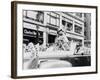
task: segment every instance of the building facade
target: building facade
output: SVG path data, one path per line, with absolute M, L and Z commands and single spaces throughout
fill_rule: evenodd
M 84 29 L 84 45 L 89 48 L 91 47 L 91 14 L 90 13 L 86 13 L 85 15 L 84 13 L 85 20 L 84 18 L 85 23 L 84 26 L 85 24 Z
M 65 30 L 66 34 L 66 38 L 67 37 L 69 41 L 72 40 L 75 42 L 81 42 L 84 47 L 84 13 L 80 13 L 72 12 L 74 13 L 69 12 L 65 12 L 49 11 L 39 11 L 27 10 L 23 10 L 23 42 L 27 44 L 29 42 L 33 42 L 35 44 L 39 43 L 41 46 L 41 44 L 46 46 L 48 44 L 53 44 L 55 41 L 55 39 L 57 35 L 57 31 L 61 29 Z

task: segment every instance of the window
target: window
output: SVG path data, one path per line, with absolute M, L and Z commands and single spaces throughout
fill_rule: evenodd
M 62 20 L 62 25 L 65 26 L 66 22 L 65 20 Z
M 42 45 L 43 43 L 43 32 L 39 31 L 38 32 L 39 44 Z
M 39 12 L 33 11 L 27 11 L 27 16 L 26 14 L 27 17 L 35 20 L 38 13 Z
M 82 27 L 81 27 L 77 25 L 75 25 L 75 32 L 79 34 L 83 33 L 82 32 Z
M 62 20 L 62 25 L 66 27 L 65 29 L 68 31 L 71 31 L 73 28 L 73 24 L 64 20 Z
M 26 11 L 26 15 L 27 13 L 26 17 L 35 21 L 43 23 L 44 19 L 44 13 L 41 11 L 28 11 L 30 10 Z
M 72 23 L 67 22 L 67 30 L 70 31 L 73 29 Z
M 60 26 L 60 22 L 58 18 L 57 21 L 57 26 Z
M 23 10 L 23 16 L 26 16 L 26 10 Z
M 51 24 L 56 25 L 56 18 L 51 17 Z
M 36 16 L 36 20 L 39 22 L 43 23 L 44 16 L 43 12 L 39 11 L 38 10 L 38 14 Z
M 80 17 L 81 19 L 82 17 L 82 13 L 76 13 L 76 16 Z
M 50 17 L 51 16 L 47 15 L 47 23 L 50 23 Z
M 53 12 L 49 12 L 48 15 L 47 19 L 47 23 L 54 26 L 59 26 L 60 24 L 59 25 L 60 19 L 60 18 L 59 14 Z

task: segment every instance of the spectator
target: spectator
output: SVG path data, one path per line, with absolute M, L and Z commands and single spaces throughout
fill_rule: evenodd
M 24 61 L 23 59 L 24 63 L 24 67 L 23 65 L 24 69 L 33 69 L 38 67 L 38 58 L 37 51 L 35 45 L 31 42 L 30 42 L 27 47 L 26 50 L 26 52 L 24 52 Z

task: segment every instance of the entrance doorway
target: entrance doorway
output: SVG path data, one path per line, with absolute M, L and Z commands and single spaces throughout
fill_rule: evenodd
M 49 44 L 53 44 L 55 41 L 56 35 L 48 34 L 48 42 Z

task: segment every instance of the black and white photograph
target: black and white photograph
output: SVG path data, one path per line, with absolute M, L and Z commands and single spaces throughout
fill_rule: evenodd
M 23 49 L 23 69 L 35 69 L 40 68 L 38 69 L 53 68 L 71 67 L 84 66 L 91 66 L 91 13 L 87 13 L 71 12 L 50 11 L 43 11 L 27 10 L 23 10 Z
M 13 2 L 12 5 L 13 6 L 12 11 L 13 16 L 12 25 L 12 49 L 13 47 L 12 54 L 12 76 L 17 77 L 28 77 L 49 76 L 55 76 L 76 74 L 82 74 L 97 73 L 97 7 L 95 6 L 72 5 L 62 4 L 42 3 L 22 2 L 18 1 L 20 2 Z

